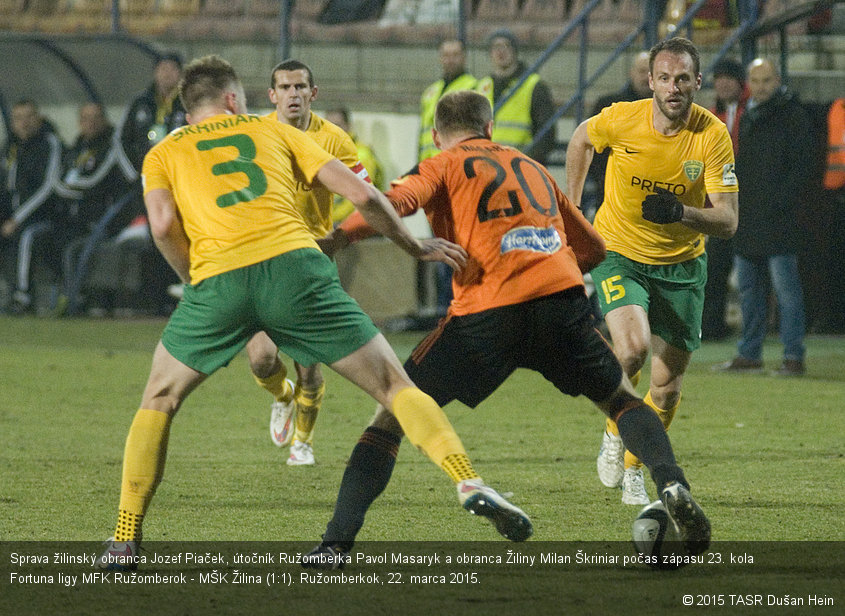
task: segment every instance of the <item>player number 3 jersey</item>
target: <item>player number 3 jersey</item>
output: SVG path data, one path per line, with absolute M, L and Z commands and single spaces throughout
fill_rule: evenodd
M 148 153 L 143 164 L 144 193 L 161 188 L 169 190 L 175 199 L 190 246 L 190 283 L 195 284 L 208 277 L 257 263 L 298 248 L 317 246 L 294 202 L 297 183 L 311 183 L 320 168 L 334 158 L 304 133 L 272 119 L 249 115 L 216 115 L 197 124 L 185 126 L 171 133 Z

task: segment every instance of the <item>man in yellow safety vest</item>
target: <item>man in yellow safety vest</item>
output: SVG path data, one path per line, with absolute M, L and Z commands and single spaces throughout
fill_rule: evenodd
M 553 126 L 534 147 L 530 147 L 540 129 L 553 115 L 555 107 L 549 87 L 536 73 L 532 73 L 506 102 L 494 114 L 493 141 L 518 148 L 542 164 L 546 164 L 548 155 L 555 147 L 555 131 Z M 489 39 L 492 74 L 479 81 L 478 91 L 487 96 L 494 108 L 501 97 L 514 86 L 525 71 L 525 64 L 518 59 L 518 39 L 509 29 L 500 29 L 492 33 Z
M 478 82 L 476 78 L 466 71 L 466 51 L 463 41 L 449 39 L 442 42 L 438 48 L 439 56 L 443 77 L 426 88 L 421 96 L 420 105 L 420 128 L 418 146 L 418 158 L 419 162 L 438 154 L 439 150 L 434 144 L 432 136 L 432 130 L 434 126 L 435 107 L 440 98 L 447 93 L 464 90 L 474 90 L 477 86 Z

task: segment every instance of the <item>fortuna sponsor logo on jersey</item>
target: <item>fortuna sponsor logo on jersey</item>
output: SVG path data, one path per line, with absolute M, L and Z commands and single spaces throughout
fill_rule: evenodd
M 500 245 L 501 254 L 516 250 L 525 250 L 549 254 L 555 254 L 562 246 L 561 239 L 555 227 L 541 228 L 525 226 L 510 230 L 503 236 Z
M 723 165 L 722 182 L 724 186 L 737 186 L 737 179 L 735 173 L 735 165 L 730 163 Z

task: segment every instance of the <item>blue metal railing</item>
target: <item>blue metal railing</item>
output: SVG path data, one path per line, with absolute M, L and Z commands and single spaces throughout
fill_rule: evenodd
M 579 47 L 578 87 L 575 93 L 557 109 L 550 119 L 539 129 L 528 149 L 534 148 L 553 127 L 560 118 L 574 107 L 576 124 L 583 120 L 583 109 L 585 93 L 640 36 L 644 35 L 644 48 L 651 48 L 659 39 L 659 23 L 666 3 L 660 0 L 648 0 L 644 1 L 642 22 L 612 51 L 604 62 L 589 77 L 585 77 L 587 61 L 587 35 L 591 14 L 599 4 L 599 0 L 594 0 L 587 4 L 579 14 L 572 18 L 561 33 L 522 76 L 516 85 L 505 93 L 497 103 L 496 110 L 518 89 L 531 73 L 537 71 L 572 33 L 578 27 L 582 33 Z M 751 36 L 758 21 L 758 0 L 738 0 L 737 7 L 741 22 L 716 53 L 711 64 L 703 69 L 703 74 L 709 74 L 714 66 L 736 45 L 740 44 L 743 63 L 747 64 L 756 56 L 756 37 Z M 696 14 L 704 7 L 706 0 L 698 0 L 691 5 L 672 30 L 666 34 L 667 38 L 685 30 L 691 39 Z M 822 4 L 833 4 L 844 0 L 817 0 L 818 10 L 822 10 Z M 782 40 L 781 49 L 785 53 L 785 42 Z M 782 61 L 785 76 L 785 57 Z M 781 26 L 782 33 L 786 26 Z
M 573 32 L 579 28 L 585 29 L 590 14 L 602 0 L 590 0 L 578 14 L 566 24 L 563 30 L 531 66 L 529 66 L 512 87 L 504 92 L 500 99 L 496 103 L 494 107 L 494 114 L 506 103 L 525 82 L 529 78 L 531 74 L 536 72 L 560 47 Z M 582 44 L 586 42 L 585 38 L 582 34 Z
M 588 32 L 591 15 L 603 0 L 589 0 L 577 14 L 565 24 L 561 32 L 495 104 L 494 113 L 507 102 L 532 74 L 545 64 L 573 33 L 579 32 L 578 82 L 576 92 L 556 110 L 552 117 L 538 132 L 530 147 L 535 147 L 559 119 L 574 107 L 577 123 L 583 118 L 585 93 L 638 38 L 643 37 L 643 48 L 648 49 L 659 40 L 659 23 L 666 5 L 666 0 L 643 0 L 643 17 L 641 23 L 618 44 L 600 67 L 587 76 Z M 764 6 L 767 0 L 736 0 L 740 23 L 718 50 L 711 64 L 703 69 L 705 74 L 734 47 L 739 45 L 743 63 L 748 63 L 756 56 L 756 40 L 774 29 L 781 33 L 781 61 L 784 78 L 787 49 L 785 30 L 788 24 L 807 17 L 844 0 L 819 0 L 805 2 L 809 9 L 799 12 L 787 8 L 786 13 L 794 12 L 781 21 L 774 17 L 770 30 L 759 30 L 759 6 Z M 280 0 L 280 28 L 278 50 L 279 57 L 287 57 L 290 47 L 290 22 L 295 0 Z M 696 0 L 685 13 L 667 36 L 672 36 L 684 30 L 691 39 L 696 14 L 703 8 L 707 0 Z M 455 27 L 458 39 L 466 43 L 467 17 L 464 0 L 459 0 Z M 119 0 L 112 0 L 112 32 L 121 32 Z

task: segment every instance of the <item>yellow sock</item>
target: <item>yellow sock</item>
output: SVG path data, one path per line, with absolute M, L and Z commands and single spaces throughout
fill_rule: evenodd
M 325 385 L 323 382 L 317 389 L 302 387 L 298 382 L 295 390 L 296 410 L 294 439 L 307 443 L 312 443 L 314 427 L 318 413 L 321 407 L 325 391 Z
M 119 510 L 119 518 L 115 533 L 115 541 L 140 541 L 142 533 L 141 526 L 143 517 L 163 474 L 171 419 L 168 414 L 151 409 L 138 409 L 127 436 L 124 455 L 121 492 Z
M 456 483 L 464 479 L 478 478 L 459 438 L 442 410 L 431 397 L 415 387 L 410 387 L 400 391 L 393 399 L 392 410 L 409 441 L 446 472 Z
M 465 480 L 479 478 L 466 454 L 450 454 L 442 462 L 441 467 L 455 483 Z
M 615 422 L 611 418 L 606 418 L 606 431 L 610 434 L 618 437 L 619 433 L 618 428 Z M 635 389 L 638 384 L 641 376 L 641 370 L 639 370 L 629 379 Z
M 114 535 L 116 541 L 122 542 L 131 541 L 141 541 L 142 537 L 142 527 L 143 515 L 131 513 L 123 509 L 119 509 L 118 521 Z
M 667 431 L 680 405 L 680 397 L 674 407 L 668 410 L 661 409 L 656 406 L 652 398 L 649 389 L 644 398 L 644 402 L 656 412 Z M 635 456 L 626 450 L 624 466 L 626 469 L 631 467 L 640 468 L 643 466 L 642 462 Z
M 624 456 L 624 469 L 632 468 L 639 469 L 643 467 L 643 464 L 636 456 L 626 449 Z
M 658 408 L 653 401 L 650 390 L 649 390 L 644 398 L 644 402 L 654 410 L 655 410 L 664 426 L 667 431 L 680 405 L 681 398 L 679 397 L 673 408 L 667 410 Z
M 266 378 L 261 378 L 253 374 L 256 383 L 273 395 L 275 400 L 280 402 L 289 403 L 292 399 L 294 395 L 294 391 L 288 383 L 286 379 L 287 375 L 287 370 L 282 361 L 280 370 Z

